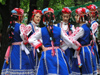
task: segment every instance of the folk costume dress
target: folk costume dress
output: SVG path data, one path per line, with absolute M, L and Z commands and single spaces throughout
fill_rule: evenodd
M 70 24 L 70 26 L 69 26 L 71 31 L 69 31 L 68 25 L 69 24 L 62 21 L 56 25 L 54 26 L 57 26 L 61 28 L 69 35 L 71 35 L 75 30 L 75 29 L 74 25 Z M 62 43 L 61 44 L 61 50 L 62 48 L 65 52 L 66 57 L 67 56 L 68 61 L 71 67 L 72 63 L 72 58 L 74 50 L 71 48 L 67 48 L 66 50 L 66 44 Z
M 80 57 L 82 65 L 82 66 L 81 70 L 78 66 L 77 58 L 75 58 L 75 54 L 73 58 L 72 70 L 72 74 L 75 75 L 82 75 L 80 74 L 85 75 L 96 75 L 97 73 L 97 69 L 96 65 L 95 56 L 93 54 L 93 49 L 91 50 L 90 40 L 91 42 L 90 37 L 90 29 L 87 25 L 87 23 L 86 25 L 85 23 L 80 26 L 82 27 L 77 27 L 75 31 L 71 36 L 75 39 L 79 41 L 82 46 L 81 50 L 80 51 Z
M 100 64 L 98 51 L 98 47 L 96 41 L 97 33 L 98 29 L 98 25 L 100 25 L 94 20 L 91 21 L 91 26 L 93 35 L 94 41 L 94 45 L 93 50 L 94 48 L 94 54 L 96 58 L 96 63 L 98 68 L 100 68 Z
M 8 60 L 8 64 L 6 63 L 7 59 L 5 59 L 1 74 L 2 75 L 7 75 L 5 74 L 12 75 L 34 75 L 34 68 L 33 68 L 35 64 L 31 64 L 35 62 L 34 61 L 32 58 L 33 57 L 32 55 L 30 59 L 30 51 L 32 50 L 28 50 L 23 43 L 23 41 L 28 41 L 24 39 L 25 40 L 21 40 L 24 38 L 21 38 L 21 35 L 23 35 L 23 32 L 25 28 L 24 27 L 24 26 L 18 23 L 15 23 L 14 30 L 14 36 L 12 40 L 12 44 L 8 51 L 8 56 L 9 56 Z
M 37 53 L 38 49 L 36 51 L 34 47 L 31 46 L 30 44 L 27 45 L 27 48 L 32 49 L 32 51 L 30 52 L 33 57 L 33 58 L 35 62 L 34 62 L 35 63 L 35 67 L 34 68 L 37 69 L 38 63 L 39 62 Z M 39 24 L 36 24 L 35 22 L 31 21 L 31 23 L 26 26 L 31 26 L 32 29 L 32 32 L 31 35 L 37 31 L 39 28 L 38 26 Z M 32 63 L 33 63 L 33 62 Z
M 64 54 L 60 48 L 59 49 L 60 44 L 60 40 L 61 38 L 66 42 L 67 46 L 73 47 L 75 49 L 79 50 L 80 46 L 80 44 L 76 41 L 68 37 L 66 33 L 65 34 L 63 30 L 61 30 L 61 28 L 54 26 L 53 27 L 53 35 L 55 39 L 54 46 L 54 47 L 52 47 L 50 37 L 48 31 L 46 27 L 44 27 L 40 29 L 35 33 L 31 36 L 30 37 L 28 40 L 31 44 L 32 45 L 36 48 L 37 48 L 43 44 L 39 41 L 37 40 L 40 39 L 42 36 L 42 39 L 44 47 L 48 48 L 47 49 L 47 50 L 42 52 L 42 56 L 41 56 L 38 68 L 37 75 L 66 75 L 64 74 L 68 75 L 69 75 L 68 69 L 69 71 L 70 67 L 67 66 L 68 62 L 65 61 Z M 55 53 L 54 54 L 56 55 L 52 56 L 52 51 L 53 53 L 52 49 L 54 48 Z
M 97 8 L 99 8 L 95 5 L 93 4 L 89 4 L 91 5 L 87 6 L 86 5 L 87 9 L 89 9 L 91 15 L 90 19 L 91 17 L 91 28 L 93 35 L 94 41 L 94 45 L 93 50 L 94 48 L 94 53 L 96 60 L 97 66 L 99 69 L 100 64 L 99 59 L 98 48 L 96 42 L 96 32 L 97 34 L 99 24 L 94 20 L 97 19 L 98 21 L 98 12 Z

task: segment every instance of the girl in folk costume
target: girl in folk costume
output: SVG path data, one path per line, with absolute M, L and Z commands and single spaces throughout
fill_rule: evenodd
M 36 48 L 37 48 L 43 44 L 40 41 L 37 40 L 41 38 L 42 38 L 43 43 L 44 47 L 43 48 L 44 51 L 42 53 L 42 57 L 41 55 L 40 62 L 38 68 L 37 75 L 66 75 L 64 74 L 69 75 L 68 70 L 69 68 L 67 66 L 68 61 L 67 63 L 64 58 L 64 54 L 60 48 L 59 49 L 60 43 L 60 39 L 62 38 L 67 45 L 68 46 L 72 47 L 77 50 L 80 50 L 81 45 L 76 41 L 74 40 L 70 37 L 68 37 L 68 36 L 61 28 L 54 26 L 53 27 L 54 17 L 54 10 L 51 8 L 45 8 L 45 10 L 44 8 L 42 12 L 44 15 L 44 20 L 43 18 L 44 24 L 48 25 L 45 27 L 41 28 L 36 32 L 32 35 L 30 36 L 28 40 L 30 44 Z
M 72 35 L 71 34 L 75 29 L 74 25 L 71 25 L 70 22 L 71 12 L 72 12 L 68 7 L 64 7 L 62 10 L 62 17 L 63 21 L 62 21 L 55 26 L 57 26 L 61 28 L 64 28 L 62 29 L 66 31 L 68 35 Z
M 91 25 L 91 29 L 93 34 L 93 39 L 94 39 L 93 43 L 94 41 L 93 47 L 96 59 L 96 63 L 98 68 L 100 67 L 99 56 L 98 51 L 98 47 L 96 41 L 98 28 L 99 24 L 95 21 L 98 20 L 98 15 L 97 6 L 93 4 L 85 7 L 87 7 L 87 10 L 88 8 L 90 12 L 89 13 L 89 21 Z
M 80 27 L 77 27 L 73 34 L 70 36 L 72 37 L 76 40 L 78 40 L 82 46 L 81 50 L 80 51 L 80 55 L 82 66 L 81 68 L 78 67 L 77 60 L 76 58 L 73 58 L 72 70 L 72 74 L 75 75 L 96 75 L 97 72 L 95 71 L 97 70 L 96 66 L 96 62 L 94 56 L 93 49 L 91 43 L 92 45 L 91 40 L 92 36 L 90 32 L 91 31 L 90 27 L 91 26 L 84 21 L 87 21 L 88 19 L 88 15 L 86 14 L 90 11 L 88 9 L 84 8 L 80 8 L 76 9 L 76 17 L 75 15 L 76 22 L 80 24 Z
M 64 7 L 62 10 L 62 17 L 63 21 L 62 21 L 56 25 L 61 28 L 69 35 L 71 35 L 75 30 L 75 29 L 74 25 L 70 24 L 70 20 L 71 14 L 72 11 L 67 7 Z M 60 46 L 62 50 L 65 50 L 65 54 L 67 57 L 71 67 L 71 59 L 73 51 L 71 48 L 69 49 L 70 48 L 66 49 L 66 44 L 64 42 L 63 43 L 61 39 L 61 46 Z
M 31 30 L 27 29 L 28 26 L 28 28 L 31 27 L 32 31 L 31 33 L 30 32 L 28 32 L 28 35 L 29 33 L 31 34 L 28 37 L 34 33 L 35 33 L 36 30 L 38 30 L 39 27 L 38 26 L 39 26 L 39 23 L 41 19 L 41 16 L 42 16 L 42 11 L 41 10 L 37 10 L 35 9 L 33 10 L 33 12 L 32 12 L 31 23 L 28 24 L 26 27 L 27 32 L 28 30 L 31 31 Z M 30 50 L 30 53 L 29 56 L 31 59 L 30 59 L 31 65 L 34 69 L 36 69 L 38 65 L 38 62 L 39 60 L 38 59 L 37 51 L 39 51 L 39 49 L 38 49 L 35 51 L 35 48 L 30 45 L 30 44 L 28 44 L 26 46 L 27 49 Z M 26 34 L 27 34 L 27 33 Z M 36 70 L 35 71 L 36 71 Z
M 42 13 L 42 12 L 43 11 L 39 10 L 34 9 L 32 13 L 31 22 L 30 24 L 27 24 L 32 26 L 33 34 L 37 29 L 38 31 L 39 25 L 39 23 L 41 19 Z
M 20 24 L 23 18 L 24 10 L 20 8 L 15 8 L 10 12 L 12 13 L 11 17 L 12 19 L 9 26 L 8 27 L 7 31 L 9 35 L 9 41 L 10 39 L 9 44 L 5 57 L 5 59 L 1 74 L 2 75 L 26 75 L 30 74 L 30 75 L 34 74 L 33 69 L 29 60 L 28 54 L 30 53 L 25 46 L 26 42 L 27 44 L 27 40 L 25 37 L 25 39 L 22 37 L 24 30 L 25 27 L 24 26 Z

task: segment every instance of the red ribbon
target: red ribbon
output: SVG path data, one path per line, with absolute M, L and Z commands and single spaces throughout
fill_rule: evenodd
M 54 46 L 54 42 L 52 41 L 51 40 L 52 50 L 52 56 L 56 55 L 55 54 Z

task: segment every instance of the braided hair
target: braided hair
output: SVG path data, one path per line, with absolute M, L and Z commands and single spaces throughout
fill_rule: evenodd
M 69 35 L 73 34 L 72 33 L 71 24 L 70 25 L 71 21 L 69 18 L 68 23 Z M 71 32 L 71 33 L 70 34 L 70 32 Z
M 52 47 L 52 53 L 53 57 L 55 54 L 54 46 L 55 38 L 53 36 L 53 27 L 54 15 L 52 12 L 47 12 L 49 13 L 44 14 L 44 21 L 47 22 L 48 25 L 46 25 L 47 30 L 49 34 Z
M 11 18 L 10 24 L 7 29 L 7 32 L 9 36 L 9 45 L 11 45 L 14 34 L 13 31 L 14 33 L 15 25 L 15 21 L 19 20 L 18 19 L 18 16 L 16 15 L 12 15 Z
M 11 12 L 11 19 L 10 24 L 7 29 L 7 32 L 9 36 L 9 43 L 11 46 L 13 35 L 14 37 L 14 32 L 13 34 L 15 27 L 15 21 L 20 21 L 21 23 L 22 19 L 21 19 L 24 13 L 24 10 L 20 8 L 14 8 Z
M 93 42 L 94 44 L 93 39 L 93 35 L 91 25 L 91 20 L 89 14 L 85 15 L 84 16 L 85 20 L 88 22 L 87 25 L 90 29 L 90 34 L 91 46 L 93 46 Z
M 46 24 L 46 27 L 48 31 L 50 36 L 50 40 L 55 41 L 54 37 L 53 36 L 53 24 L 54 18 L 54 14 L 50 12 L 49 12 L 45 14 L 44 13 L 44 18 L 45 22 L 48 22 L 48 28 Z
M 98 11 L 95 11 L 96 22 L 97 21 L 98 23 Z

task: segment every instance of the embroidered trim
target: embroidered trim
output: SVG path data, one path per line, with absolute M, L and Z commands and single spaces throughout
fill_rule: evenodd
M 70 36 L 74 37 L 81 29 L 78 27 L 77 27 L 73 34 Z
M 92 31 L 95 32 L 96 32 L 98 27 L 98 23 L 96 22 L 92 24 Z
M 39 60 L 39 63 L 37 67 L 36 74 L 37 75 L 38 75 L 38 72 L 41 60 L 40 62 Z M 41 58 L 40 57 L 40 59 L 41 59 Z
M 35 33 L 34 33 L 28 38 L 30 39 L 39 32 L 39 28 Z
M 59 74 L 59 61 L 58 50 L 56 48 L 56 52 L 57 60 L 57 74 Z
M 22 42 L 15 42 L 13 43 L 11 44 L 13 45 L 21 45 Z
M 66 65 L 68 72 L 69 72 L 68 66 L 64 58 L 62 50 L 60 49 L 61 54 L 64 61 Z
M 10 50 L 11 48 L 10 53 L 10 70 L 12 66 L 11 67 L 12 62 L 11 61 L 12 59 L 11 58 L 12 46 L 11 46 Z
M 81 75 L 81 74 L 81 73 L 76 72 L 72 72 L 72 75 Z M 93 73 L 88 73 L 90 74 L 82 74 L 82 75 L 93 75 Z
M 48 72 L 48 68 L 46 60 L 46 50 L 44 53 L 44 63 L 45 61 L 44 65 L 45 63 L 47 74 Z
M 60 75 L 58 74 L 48 73 L 47 75 Z
M 97 70 L 96 70 L 92 72 L 94 73 L 92 74 L 97 74 Z
M 22 58 L 21 53 L 22 55 L 21 50 L 21 45 L 20 47 L 20 63 L 19 61 L 20 65 L 21 66 L 19 66 L 21 70 L 22 61 Z
M 12 75 L 34 75 L 34 73 L 33 69 L 20 69 L 22 70 L 16 69 L 17 70 L 11 69 L 3 69 L 1 73 L 1 75 L 7 75 L 5 74 Z
M 92 54 L 90 49 L 88 48 L 90 47 L 87 47 L 90 54 L 90 59 L 92 68 L 92 72 L 93 70 L 93 65 L 92 57 L 91 53 Z
M 47 47 L 46 46 L 47 50 L 51 50 L 53 48 L 51 47 Z M 55 45 L 54 49 L 58 49 L 60 47 L 56 47 Z
M 39 44 L 35 46 L 35 50 L 36 49 L 42 45 L 42 43 L 39 43 Z
M 82 47 L 83 53 L 84 61 L 85 63 L 85 56 L 84 47 Z

